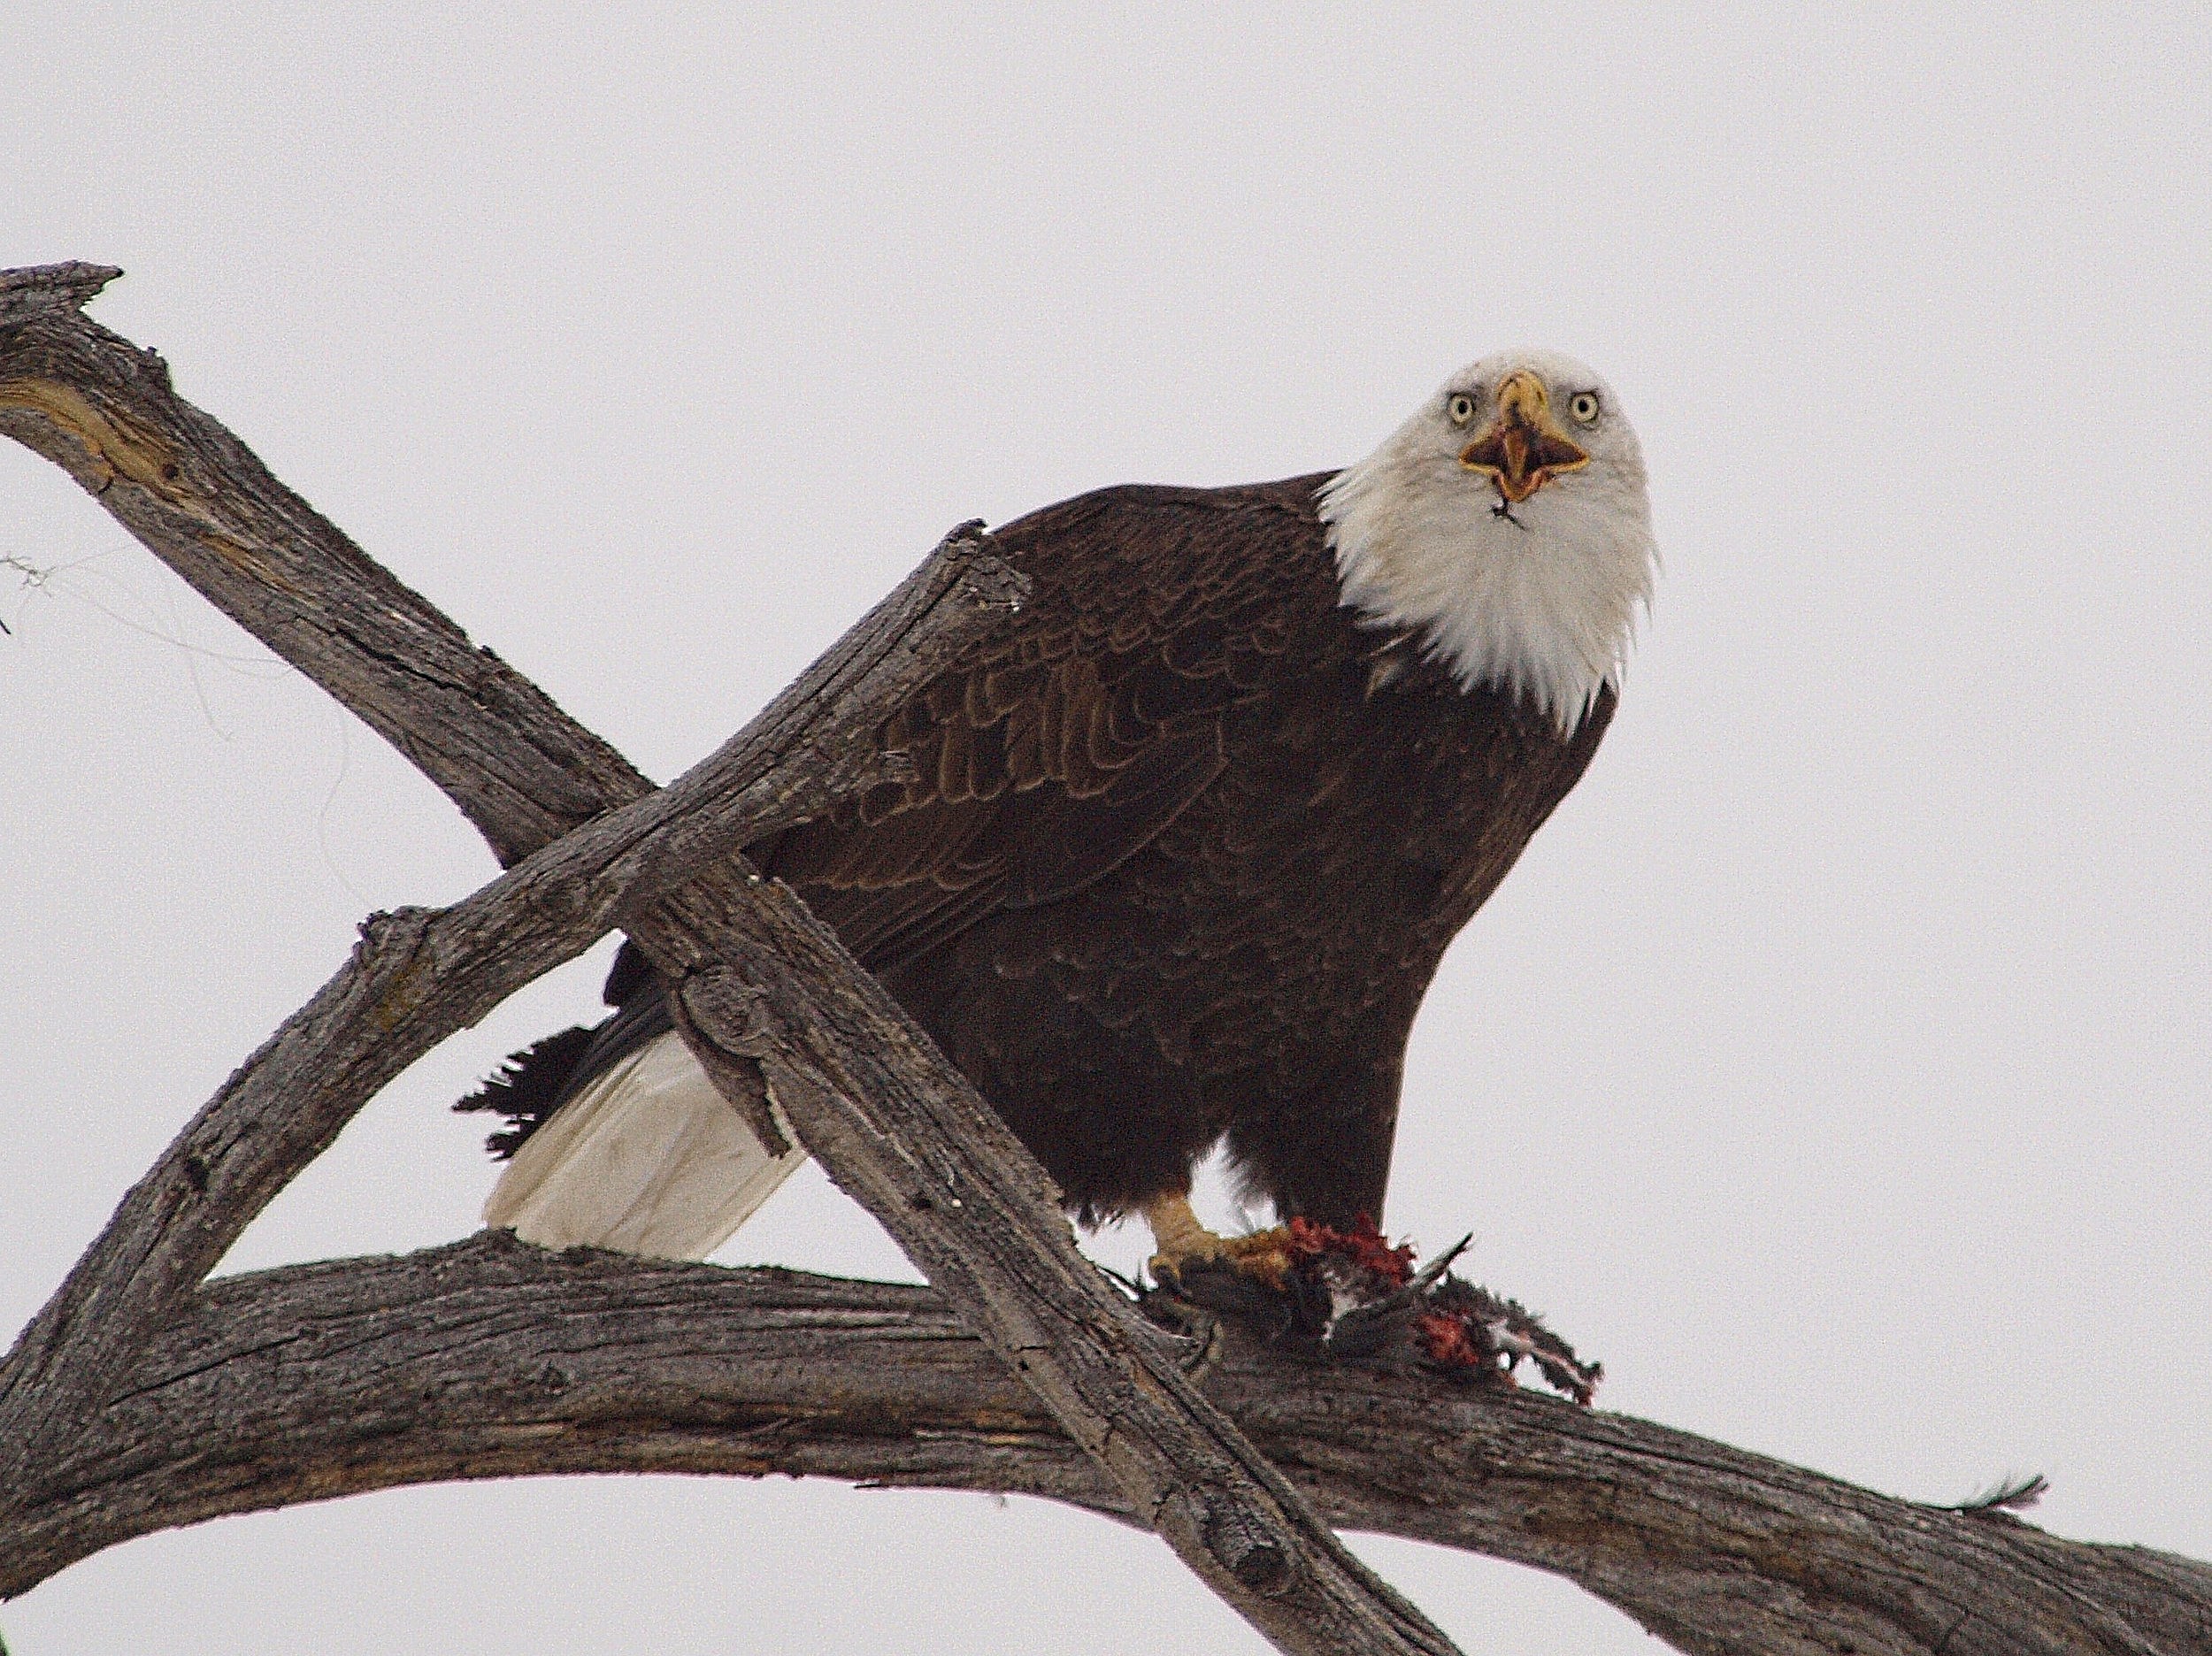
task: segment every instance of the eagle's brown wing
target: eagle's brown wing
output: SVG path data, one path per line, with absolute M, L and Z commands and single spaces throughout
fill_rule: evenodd
M 829 816 L 752 848 L 762 868 L 794 884 L 863 963 L 879 972 L 913 959 L 995 911 L 1048 905 L 1089 886 L 1148 844 L 1217 777 L 1225 762 L 1224 722 L 1238 704 L 1260 694 L 1290 642 L 1290 617 L 1325 614 L 1336 602 L 1312 507 L 1320 476 L 1231 490 L 1116 487 L 1048 509 L 998 531 L 993 548 L 1031 578 L 1033 591 L 1019 614 L 887 721 L 878 740 L 910 757 L 913 779 L 884 786 Z

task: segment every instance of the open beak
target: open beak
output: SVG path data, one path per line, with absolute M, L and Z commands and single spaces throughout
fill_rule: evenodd
M 1586 466 L 1590 456 L 1567 436 L 1553 415 L 1545 385 L 1536 374 L 1523 369 L 1509 375 L 1500 386 L 1498 416 L 1460 453 L 1463 467 L 1490 476 L 1503 499 L 1513 505 L 1525 502 L 1555 477 Z

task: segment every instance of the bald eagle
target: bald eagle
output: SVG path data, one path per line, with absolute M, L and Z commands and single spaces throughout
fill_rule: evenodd
M 1409 1030 L 1440 957 L 1586 768 L 1612 716 L 1637 608 L 1648 603 L 1655 561 L 1641 450 L 1610 388 L 1585 366 L 1551 352 L 1487 357 L 1453 376 L 1366 459 L 1344 471 L 1226 488 L 1114 487 L 1049 507 L 998 530 L 992 547 L 1033 582 L 1030 602 L 887 720 L 877 740 L 909 755 L 910 776 L 746 849 L 759 870 L 789 883 L 923 1027 L 1042 1162 L 1085 1223 L 1141 1212 L 1154 1230 L 1161 1267 L 1250 1251 L 1202 1230 L 1187 1205 L 1193 1167 L 1219 1143 L 1249 1192 L 1293 1215 L 1341 1227 L 1382 1216 Z M 608 982 L 609 1020 L 542 1040 L 461 1108 L 503 1109 L 513 1121 L 493 1147 L 512 1154 L 484 1217 L 534 1242 L 700 1259 L 735 1231 L 804 1155 L 768 1151 L 682 1046 L 652 969 L 626 945 Z

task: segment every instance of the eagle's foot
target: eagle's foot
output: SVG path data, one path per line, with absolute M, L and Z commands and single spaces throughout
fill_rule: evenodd
M 1233 1271 L 1256 1279 L 1271 1290 L 1281 1290 L 1292 1262 L 1289 1230 L 1281 1226 L 1240 1237 L 1224 1237 L 1205 1228 L 1190 1207 L 1187 1195 L 1170 1195 L 1154 1199 L 1144 1206 L 1143 1214 L 1153 1233 L 1157 1250 L 1147 1265 L 1156 1281 L 1178 1286 L 1191 1269 Z

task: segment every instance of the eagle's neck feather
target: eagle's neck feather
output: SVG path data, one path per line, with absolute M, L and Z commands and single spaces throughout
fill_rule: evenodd
M 1492 686 L 1529 701 L 1564 734 L 1571 734 L 1605 685 L 1618 685 L 1640 606 L 1648 608 L 1656 559 L 1640 472 L 1612 479 L 1583 474 L 1563 479 L 1513 509 L 1514 522 L 1494 515 L 1494 496 L 1448 456 L 1440 466 L 1425 447 L 1393 439 L 1367 459 L 1337 475 L 1320 490 L 1320 512 L 1335 559 L 1341 601 L 1371 626 L 1409 634 L 1467 690 Z

